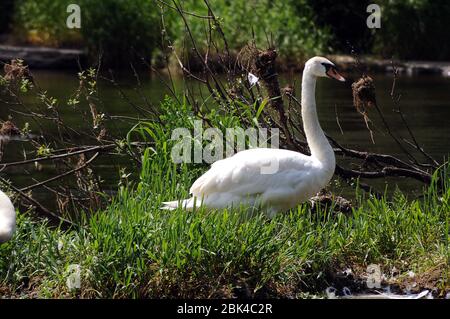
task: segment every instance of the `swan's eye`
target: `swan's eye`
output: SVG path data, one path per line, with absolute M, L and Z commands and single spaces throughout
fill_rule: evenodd
M 321 63 L 325 68 L 327 73 L 329 70 L 331 69 L 329 68 L 335 67 L 331 64 L 327 63 Z

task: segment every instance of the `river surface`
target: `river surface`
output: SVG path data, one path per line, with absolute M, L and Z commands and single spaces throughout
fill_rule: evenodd
M 435 76 L 419 76 L 409 77 L 405 76 L 397 79 L 397 93 L 401 94 L 401 106 L 406 118 L 418 141 L 429 154 L 440 161 L 450 153 L 450 78 Z M 350 81 L 345 84 L 324 79 L 317 83 L 317 102 L 320 121 L 324 130 L 342 144 L 352 148 L 390 154 L 405 158 L 401 150 L 384 130 L 375 110 L 370 110 L 369 114 L 375 125 L 374 132 L 374 144 L 362 118 L 352 105 Z M 33 75 L 41 88 L 60 101 L 60 110 L 67 122 L 74 127 L 84 127 L 85 121 L 79 113 L 64 103 L 78 87 L 78 80 L 75 73 L 38 71 Z M 399 115 L 392 111 L 395 107 L 390 97 L 393 76 L 387 75 L 374 75 L 378 103 L 391 127 L 400 136 L 410 139 Z M 103 102 L 102 111 L 110 115 L 138 117 L 138 112 L 121 98 L 117 89 L 102 80 L 99 86 L 100 95 Z M 36 169 L 23 170 L 23 168 L 9 169 L 1 175 L 13 181 L 20 186 L 30 185 L 30 179 L 42 180 L 51 176 L 52 171 L 51 162 Z M 134 170 L 127 161 L 119 159 L 112 161 L 110 157 L 104 156 L 97 162 L 106 190 L 113 191 L 117 188 L 119 166 L 128 165 L 130 170 Z M 168 92 L 166 88 L 156 76 L 144 75 L 140 79 L 142 92 L 151 103 L 158 104 Z M 13 111 L 29 112 L 20 106 L 8 105 L 0 100 L 0 119 L 6 120 L 10 115 L 19 128 L 26 122 L 32 123 L 31 119 L 18 114 Z M 123 90 L 134 103 L 145 107 L 143 98 L 136 92 L 136 79 L 131 76 L 117 76 L 117 80 L 121 85 Z M 23 159 L 23 151 L 28 149 L 26 141 L 10 141 L 5 148 L 2 162 L 9 162 Z M 295 81 L 296 85 L 296 92 L 300 92 L 300 75 L 292 76 L 282 75 L 282 85 Z M 132 126 L 132 122 L 116 120 L 113 126 L 125 134 Z M 419 184 L 408 181 L 399 183 L 400 187 L 408 192 L 413 192 L 419 188 Z M 31 109 L 40 107 L 30 96 L 25 96 L 24 101 Z M 184 85 L 182 79 L 175 79 L 176 86 L 181 90 Z M 56 133 L 56 128 L 49 127 L 47 131 Z M 45 196 L 44 190 L 38 195 Z M 80 140 L 80 145 L 86 141 Z

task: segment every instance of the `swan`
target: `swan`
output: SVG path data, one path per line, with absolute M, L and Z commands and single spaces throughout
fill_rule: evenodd
M 16 214 L 14 206 L 9 198 L 4 192 L 0 191 L 0 244 L 5 242 L 11 239 L 15 231 L 16 227 Z
M 315 93 L 316 81 L 318 77 L 327 77 L 342 81 L 346 80 L 337 72 L 335 64 L 323 57 L 313 57 L 305 63 L 302 80 L 301 112 L 305 134 L 311 153 L 311 157 L 298 152 L 283 149 L 257 148 L 241 151 L 230 157 L 213 163 L 210 169 L 195 181 L 190 189 L 191 198 L 163 203 L 162 209 L 172 210 L 181 207 L 189 211 L 201 205 L 209 209 L 219 209 L 244 206 L 256 208 L 260 206 L 270 218 L 280 211 L 286 211 L 311 198 L 327 185 L 334 173 L 335 167 L 335 155 L 319 123 L 316 108 Z M 277 163 L 277 169 L 272 173 L 263 174 L 263 169 L 273 163 Z

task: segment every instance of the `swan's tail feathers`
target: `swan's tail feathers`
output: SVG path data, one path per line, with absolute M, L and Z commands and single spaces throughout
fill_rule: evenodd
M 162 209 L 169 210 L 174 210 L 180 207 L 186 210 L 191 211 L 196 207 L 200 207 L 201 206 L 201 202 L 202 201 L 197 198 L 193 197 L 192 198 L 174 201 L 165 202 L 161 203 L 164 205 L 160 208 Z
M 163 206 L 161 206 L 161 209 L 168 210 L 174 210 L 178 207 L 180 202 L 178 201 L 171 201 L 167 202 L 162 202 Z

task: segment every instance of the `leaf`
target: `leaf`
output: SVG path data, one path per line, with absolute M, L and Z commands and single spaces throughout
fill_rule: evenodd
M 256 113 L 256 119 L 258 119 L 265 107 L 268 103 L 268 99 L 266 97 L 261 103 Z

